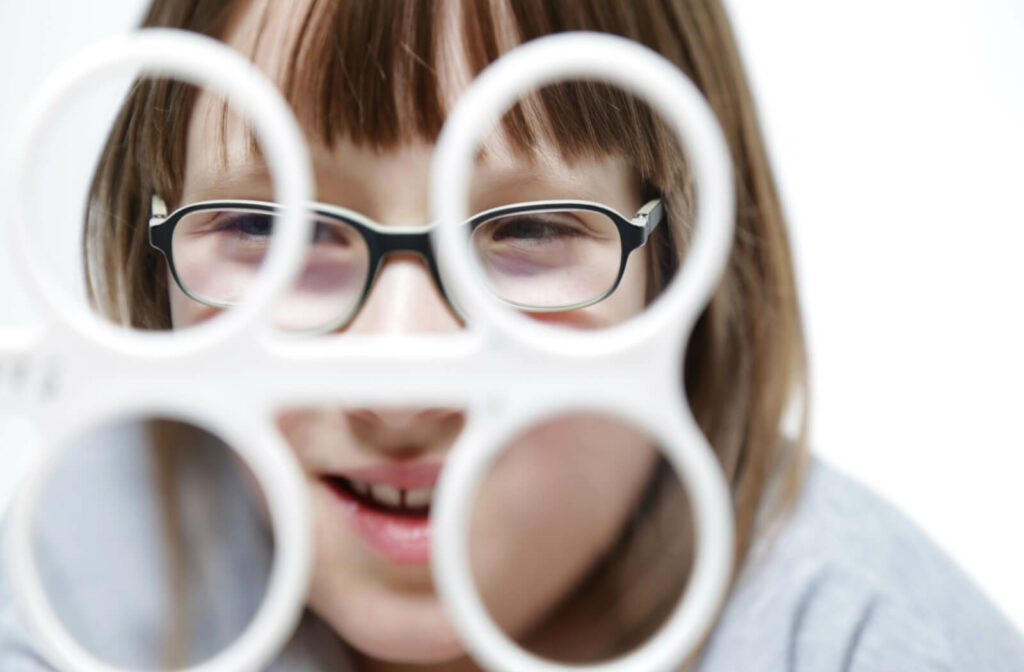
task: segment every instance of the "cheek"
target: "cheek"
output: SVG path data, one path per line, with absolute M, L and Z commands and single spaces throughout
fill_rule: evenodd
M 179 329 L 195 325 L 210 319 L 220 313 L 219 309 L 202 304 L 188 297 L 169 275 L 169 300 L 172 328 Z
M 601 302 L 582 309 L 559 313 L 531 313 L 531 317 L 538 321 L 580 329 L 597 329 L 611 327 L 622 323 L 643 311 L 646 303 L 647 268 L 646 260 L 641 248 L 631 255 L 618 285 L 613 293 Z
M 644 434 L 616 421 L 592 416 L 565 418 L 528 433 L 506 451 L 484 483 L 472 518 L 471 547 L 474 575 L 484 601 L 498 623 L 513 635 L 521 633 L 566 596 L 618 539 L 655 466 L 657 452 Z
M 354 441 L 342 409 L 330 407 L 290 408 L 278 412 L 276 416 L 277 425 L 283 437 L 304 469 L 312 476 L 324 470 L 324 465 L 336 465 L 345 458 L 349 459 L 354 449 Z

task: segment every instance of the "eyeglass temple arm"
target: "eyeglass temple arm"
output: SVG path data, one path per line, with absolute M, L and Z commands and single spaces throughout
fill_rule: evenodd
M 164 200 L 159 195 L 153 194 L 151 201 L 151 215 L 149 223 L 151 227 L 166 219 L 168 212 L 167 206 Z
M 638 211 L 632 222 L 638 226 L 642 227 L 644 231 L 644 243 L 648 237 L 652 231 L 653 232 L 665 217 L 665 207 L 662 198 L 655 198 L 644 204 Z

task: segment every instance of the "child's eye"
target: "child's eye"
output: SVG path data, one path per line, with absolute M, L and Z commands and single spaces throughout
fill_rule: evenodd
M 324 221 L 316 221 L 314 229 L 313 240 L 314 244 L 322 245 L 343 246 L 348 246 L 353 244 L 353 238 L 358 235 L 355 230 L 348 226 L 334 222 Z
M 262 242 L 272 236 L 274 227 L 274 216 L 263 213 L 223 213 L 215 219 L 211 228 L 214 232 L 225 233 L 248 239 L 252 242 Z M 314 226 L 313 239 L 314 244 L 348 245 L 353 233 L 345 227 L 331 222 L 317 221 Z
M 216 231 L 236 233 L 246 237 L 255 238 L 269 237 L 273 230 L 273 217 L 267 214 L 255 213 L 225 213 L 224 217 L 219 217 L 215 227 Z
M 508 239 L 530 240 L 537 241 L 560 238 L 575 237 L 586 235 L 582 227 L 565 222 L 549 220 L 534 216 L 515 216 L 502 218 L 488 222 L 483 225 L 490 239 L 495 242 Z

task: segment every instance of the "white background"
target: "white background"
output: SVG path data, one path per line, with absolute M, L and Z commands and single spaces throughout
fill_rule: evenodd
M 1024 40 L 1024 4 L 1016 0 L 728 0 L 748 66 L 790 222 L 812 365 L 813 449 L 896 502 L 965 567 L 1004 611 L 1024 630 L 1024 537 L 1020 518 L 1024 511 L 1024 391 Z M 58 63 L 89 42 L 131 27 L 143 12 L 140 0 L 6 2 L 0 0 L 0 155 L 7 172 L 12 128 L 25 98 Z M 27 430 L 0 413 L 0 510 L 33 450 Z M 4 248 L 0 247 L 0 325 L 24 323 L 33 317 Z M 68 166 L 69 195 L 55 204 L 76 213 L 85 186 L 74 167 L 87 165 L 99 136 L 67 142 Z M 68 277 L 76 277 L 72 244 L 56 262 Z M 68 217 L 67 237 L 77 236 L 78 218 Z

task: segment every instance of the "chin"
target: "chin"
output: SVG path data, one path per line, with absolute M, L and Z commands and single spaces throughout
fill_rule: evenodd
M 322 487 L 314 487 L 314 509 L 316 513 L 317 556 L 308 606 L 350 646 L 362 655 L 387 662 L 417 664 L 438 664 L 463 657 L 466 651 L 457 636 L 432 585 L 428 566 L 405 566 L 389 563 L 368 549 L 337 516 L 335 496 Z
M 314 598 L 311 602 L 313 609 L 351 647 L 363 655 L 382 661 L 410 664 L 437 664 L 451 661 L 465 656 L 465 649 L 457 637 L 437 597 L 432 593 L 411 595 L 394 592 L 382 586 L 365 586 L 349 591 L 349 595 L 339 595 L 336 599 L 326 600 Z

